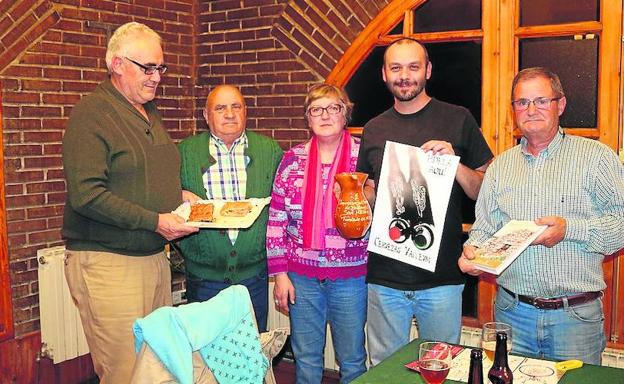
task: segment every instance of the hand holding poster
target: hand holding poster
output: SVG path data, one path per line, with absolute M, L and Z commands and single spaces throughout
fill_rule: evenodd
M 430 271 L 435 271 L 440 242 L 450 195 L 459 162 L 459 157 L 448 155 L 433 155 L 413 146 L 387 141 L 377 188 L 377 195 L 368 250 Z

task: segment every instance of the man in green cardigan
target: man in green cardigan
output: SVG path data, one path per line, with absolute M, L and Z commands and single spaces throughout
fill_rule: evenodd
M 262 198 L 270 196 L 275 173 L 282 156 L 282 150 L 274 140 L 250 131 L 246 131 L 246 106 L 243 96 L 235 86 L 219 85 L 209 93 L 203 113 L 210 130 L 183 140 L 179 145 L 182 162 L 181 167 L 182 188 L 195 194 L 202 199 L 242 200 L 249 198 Z M 249 228 L 237 230 L 233 229 L 201 229 L 199 233 L 181 240 L 179 245 L 185 260 L 187 281 L 186 288 L 189 302 L 208 300 L 224 289 L 234 284 L 244 284 L 249 291 L 260 331 L 266 330 L 268 307 L 268 289 L 265 242 L 269 207 L 265 207 L 257 220 Z

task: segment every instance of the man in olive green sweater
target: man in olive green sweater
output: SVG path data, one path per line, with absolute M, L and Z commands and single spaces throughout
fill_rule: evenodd
M 66 243 L 66 275 L 71 294 L 78 307 L 95 369 L 101 383 L 128 383 L 135 359 L 132 325 L 135 319 L 145 316 L 158 307 L 171 304 L 171 274 L 164 250 L 165 242 L 195 232 L 196 228 L 185 225 L 183 219 L 169 212 L 181 204 L 183 198 L 179 178 L 179 155 L 164 127 L 153 100 L 162 75 L 165 71 L 160 37 L 147 26 L 132 22 L 119 27 L 109 41 L 106 57 L 110 77 L 98 86 L 94 92 L 81 100 L 73 109 L 63 141 L 63 162 L 67 185 L 67 195 L 62 233 Z
M 222 85 L 216 87 L 208 96 L 203 114 L 211 130 L 186 139 L 179 145 L 182 161 L 181 173 L 182 187 L 203 199 L 241 200 L 248 198 L 261 198 L 270 196 L 275 173 L 282 156 L 282 150 L 273 139 L 245 130 L 246 118 L 246 105 L 243 97 L 237 87 Z M 197 234 L 181 240 L 179 245 L 185 260 L 187 279 L 187 297 L 189 301 L 202 301 L 210 299 L 222 290 L 233 284 L 244 284 L 249 290 L 259 329 L 266 330 L 268 307 L 268 288 L 265 241 L 269 207 L 265 207 L 257 220 L 249 228 L 238 230 L 203 229 Z

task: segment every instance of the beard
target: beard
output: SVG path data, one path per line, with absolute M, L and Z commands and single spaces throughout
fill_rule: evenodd
M 396 99 L 402 102 L 410 101 L 417 97 L 424 89 L 424 82 L 422 83 L 415 81 L 414 82 L 407 80 L 400 80 L 394 82 L 386 81 L 386 86 Z M 404 89 L 403 86 L 411 86 L 408 88 Z

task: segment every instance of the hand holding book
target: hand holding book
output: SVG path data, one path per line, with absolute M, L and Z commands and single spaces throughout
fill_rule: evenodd
M 474 249 L 474 258 L 469 262 L 473 268 L 483 271 L 498 275 L 505 269 L 542 233 L 550 226 L 548 225 L 540 225 L 531 221 L 523 221 L 511 220 L 490 238 Z M 460 260 L 460 267 L 466 272 L 462 266 L 462 262 Z
M 563 217 L 557 216 L 545 216 L 535 220 L 535 223 L 539 225 L 546 225 L 547 229 L 542 232 L 531 244 L 532 245 L 540 244 L 550 248 L 562 241 L 565 236 L 567 226 L 567 222 Z

